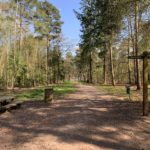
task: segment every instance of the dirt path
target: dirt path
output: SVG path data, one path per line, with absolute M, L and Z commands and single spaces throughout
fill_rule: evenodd
M 23 105 L 21 109 L 14 111 L 10 113 L 8 112 L 0 115 L 0 150 L 104 150 L 112 149 L 119 150 L 150 150 L 150 117 L 142 117 L 141 112 L 141 104 L 139 103 L 125 102 L 120 100 L 116 97 L 112 96 L 108 96 L 99 92 L 93 87 L 80 85 L 77 92 L 73 94 L 68 95 L 65 99 L 57 100 L 51 105 L 46 104 L 42 102 L 28 102 Z

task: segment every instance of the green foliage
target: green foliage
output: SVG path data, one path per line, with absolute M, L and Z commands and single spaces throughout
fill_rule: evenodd
M 39 85 L 43 85 L 51 83 L 57 83 L 61 80 L 64 80 L 64 73 L 60 70 L 64 69 L 63 62 L 62 64 L 63 58 L 61 53 L 60 42 L 61 26 L 62 24 L 61 17 L 58 9 L 49 2 L 47 0 L 43 1 L 37 0 L 10 0 L 6 1 L 0 2 L 2 9 L 0 16 L 0 23 L 1 21 L 0 30 L 1 41 L 0 48 L 0 60 L 1 66 L 3 66 L 0 70 L 0 80 L 4 80 L 5 86 L 14 88 L 15 86 L 20 87 L 30 87 Z
M 79 20 L 81 24 L 81 35 L 80 50 L 77 54 L 76 61 L 77 66 L 80 77 L 83 81 L 83 78 L 87 80 L 89 78 L 90 70 L 92 70 L 92 75 L 95 79 L 98 73 L 101 79 L 103 77 L 106 84 L 106 79 L 110 84 L 110 80 L 115 86 L 115 78 L 119 84 L 119 82 L 127 82 L 130 73 L 131 81 L 137 80 L 135 75 L 141 67 L 139 67 L 133 63 L 131 63 L 127 60 L 128 55 L 136 55 L 141 52 L 145 50 L 149 51 L 149 33 L 148 35 L 149 27 L 149 8 L 150 4 L 148 0 L 132 0 L 134 1 L 126 0 L 81 0 L 81 7 L 79 12 L 75 11 L 76 15 Z M 92 66 L 92 69 L 89 67 Z M 99 69 L 99 74 L 98 71 L 98 67 Z M 103 74 L 102 71 L 102 67 L 103 69 Z
M 60 29 L 62 22 L 60 20 L 60 16 L 59 12 L 56 7 L 51 4 L 47 1 L 41 2 L 43 1 L 39 2 L 38 1 L 36 11 L 34 15 L 34 22 L 35 30 L 39 35 L 39 36 L 43 37 L 47 37 L 49 39 L 54 39 L 58 37 L 60 32 L 61 32 L 61 27 Z

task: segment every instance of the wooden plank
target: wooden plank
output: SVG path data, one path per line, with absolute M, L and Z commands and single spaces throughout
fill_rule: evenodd
M 15 97 L 7 97 L 4 96 L 0 97 L 0 102 L 7 101 L 8 100 L 12 100 L 13 102 L 14 98 Z
M 10 110 L 19 108 L 23 102 L 17 101 L 14 102 L 9 104 L 2 107 L 9 111 Z
M 1 97 L 0 102 L 0 106 L 2 106 L 6 105 L 10 103 L 14 100 L 14 97 Z
M 16 101 L 12 103 L 18 104 L 17 105 L 19 108 L 23 102 L 21 101 Z
M 17 104 L 13 103 L 9 104 L 2 107 L 4 108 L 9 111 L 9 110 L 16 109 L 17 108 Z
M 14 102 L 13 102 L 4 106 L 1 106 L 0 109 L 0 113 L 4 113 L 5 111 L 9 111 L 15 109 L 20 108 L 22 103 L 24 102 L 16 101 Z

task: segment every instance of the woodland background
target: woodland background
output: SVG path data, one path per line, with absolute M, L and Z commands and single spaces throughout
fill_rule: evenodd
M 73 79 L 90 83 L 107 84 L 113 84 L 111 85 L 131 83 L 137 86 L 137 90 L 141 88 L 142 80 L 142 61 L 134 60 L 129 60 L 127 56 L 137 56 L 144 51 L 150 51 L 150 4 L 149 0 L 112 0 L 114 1 L 106 0 L 81 0 L 81 7 L 78 13 L 75 9 L 75 13 L 81 24 L 81 39 L 75 55 L 72 54 L 72 48 L 71 43 L 66 43 L 61 31 L 61 27 L 63 23 L 59 10 L 48 1 L 30 0 L 1 0 L 0 3 L 0 78 L 0 87 L 3 89 L 18 87 L 30 87 L 42 85 L 47 85 L 53 83 L 59 83 L 64 81 Z

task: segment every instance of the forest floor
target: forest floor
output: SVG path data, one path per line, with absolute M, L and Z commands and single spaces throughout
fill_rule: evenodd
M 84 85 L 77 85 L 77 89 L 75 93 L 69 94 L 62 98 L 58 99 L 51 104 L 47 104 L 40 101 L 31 101 L 24 102 L 21 109 L 15 110 L 11 112 L 7 112 L 1 115 L 0 116 L 0 150 L 103 150 L 107 150 L 111 149 L 118 150 L 150 150 L 150 117 L 142 117 L 142 103 L 138 102 L 126 101 L 114 95 L 110 96 L 99 90 L 96 87 Z

